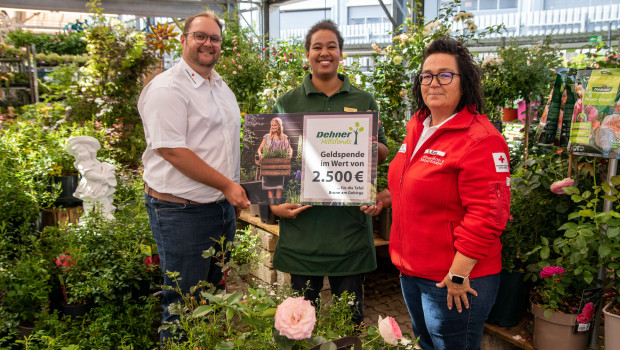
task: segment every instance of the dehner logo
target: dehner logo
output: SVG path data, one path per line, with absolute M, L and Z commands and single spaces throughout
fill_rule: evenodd
M 613 88 L 608 86 L 604 84 L 599 87 L 593 87 L 593 92 L 610 92 L 612 89 Z
M 364 131 L 364 127 L 359 127 L 359 122 L 355 122 L 355 127 L 356 129 L 354 131 L 353 127 L 349 127 L 349 130 L 353 131 L 355 134 L 355 138 L 354 145 L 357 145 L 357 141 L 358 133 Z
M 317 132 L 316 138 L 322 138 L 321 143 L 324 144 L 351 144 L 351 140 L 349 138 L 354 132 L 355 136 L 355 139 L 353 144 L 357 145 L 357 137 L 360 132 L 364 131 L 364 127 L 359 127 L 359 122 L 355 122 L 355 130 L 353 127 L 349 127 L 350 132 L 338 132 L 330 131 L 326 132 L 322 131 Z

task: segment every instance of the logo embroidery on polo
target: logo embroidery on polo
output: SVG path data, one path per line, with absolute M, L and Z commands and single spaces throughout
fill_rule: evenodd
M 436 150 L 426 149 L 424 153 L 424 154 L 428 154 L 443 157 L 445 157 L 446 153 L 442 151 Z
M 509 168 L 508 159 L 505 154 L 505 153 L 501 152 L 499 153 L 492 153 L 493 158 L 496 170 L 496 172 L 509 172 Z
M 436 165 L 442 165 L 445 160 L 446 159 L 442 159 L 435 155 L 430 156 L 425 154 L 425 155 L 421 157 L 420 161 Z

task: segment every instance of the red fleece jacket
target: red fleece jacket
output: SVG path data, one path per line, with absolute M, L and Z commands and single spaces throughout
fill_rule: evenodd
M 472 114 L 465 108 L 442 126 L 424 143 L 411 160 L 411 155 L 423 130 L 423 123 L 414 116 L 407 125 L 407 135 L 399 152 L 390 165 L 388 175 L 388 187 L 392 196 L 393 214 L 389 248 L 392 261 L 399 270 L 406 275 L 441 281 L 447 274 L 457 251 L 478 261 L 471 273 L 470 279 L 498 273 L 501 269 L 501 244 L 499 239 L 509 217 L 510 193 L 509 152 L 505 139 L 483 115 Z

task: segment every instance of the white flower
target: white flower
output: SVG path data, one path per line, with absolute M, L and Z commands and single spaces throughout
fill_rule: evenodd
M 397 323 L 393 318 L 388 316 L 384 320 L 380 315 L 378 321 L 378 326 L 379 332 L 385 342 L 391 345 L 398 345 L 398 340 L 402 338 L 402 333 Z
M 484 66 L 495 63 L 496 60 L 495 60 L 494 56 L 493 56 L 490 55 L 485 57 L 481 65 Z
M 403 57 L 401 56 L 396 56 L 393 58 L 393 62 L 398 65 L 402 63 L 403 59 Z
M 283 77 L 287 75 L 289 73 L 286 71 L 282 71 L 278 74 Z

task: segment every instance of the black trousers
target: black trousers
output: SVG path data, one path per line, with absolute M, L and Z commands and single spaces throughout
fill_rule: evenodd
M 353 311 L 353 322 L 359 326 L 364 319 L 363 308 L 363 286 L 364 274 L 354 274 L 356 275 L 338 276 L 328 276 L 330 286 L 332 295 L 340 297 L 345 291 L 351 294 L 355 293 L 355 303 L 352 307 Z M 315 306 L 318 306 L 318 298 L 323 285 L 324 276 L 313 276 L 297 275 L 291 274 L 291 284 L 294 291 L 299 293 L 303 293 L 304 299 L 312 301 Z

